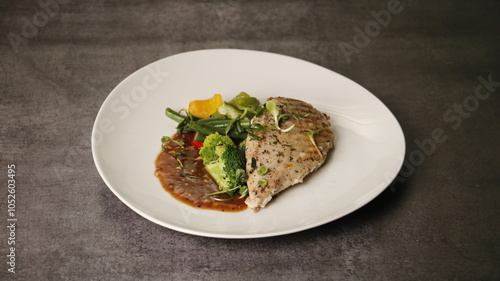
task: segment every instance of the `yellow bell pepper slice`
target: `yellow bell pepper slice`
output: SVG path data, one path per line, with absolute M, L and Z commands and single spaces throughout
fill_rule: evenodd
M 222 100 L 222 96 L 219 94 L 215 94 L 212 98 L 205 100 L 195 100 L 190 102 L 189 104 L 188 111 L 193 115 L 200 118 L 207 118 L 212 114 L 216 112 L 217 112 L 218 107 L 222 105 L 223 101 Z

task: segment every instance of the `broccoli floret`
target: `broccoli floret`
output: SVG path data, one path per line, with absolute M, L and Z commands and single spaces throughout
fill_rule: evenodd
M 218 159 L 219 157 L 215 152 L 216 149 L 218 145 L 225 145 L 234 146 L 235 144 L 234 143 L 229 136 L 221 135 L 217 133 L 215 133 L 207 136 L 204 141 L 203 144 L 202 148 L 200 149 L 199 153 L 203 160 L 203 163 L 206 165 Z
M 234 192 L 242 194 L 243 196 L 246 191 L 246 184 L 247 176 L 245 170 L 246 161 L 244 150 L 235 145 L 233 141 L 227 136 L 223 136 L 216 133 L 207 136 L 202 147 L 199 152 L 204 162 L 206 169 L 218 184 L 221 191 L 227 192 L 232 196 Z

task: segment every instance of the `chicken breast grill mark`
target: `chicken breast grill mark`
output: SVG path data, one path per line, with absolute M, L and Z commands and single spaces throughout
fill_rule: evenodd
M 277 129 L 266 129 L 255 133 L 259 138 L 254 140 L 249 136 L 246 141 L 246 170 L 249 177 L 247 181 L 249 195 L 245 202 L 249 208 L 256 210 L 264 208 L 274 195 L 293 185 L 302 182 L 305 176 L 319 168 L 324 162 L 329 151 L 334 145 L 334 135 L 328 116 L 320 112 L 308 103 L 295 99 L 280 97 L 274 97 L 267 100 L 274 100 L 281 114 L 288 116 L 279 124 L 282 129 L 295 125 L 290 131 L 284 132 Z M 252 122 L 268 128 L 276 128 L 274 117 L 268 111 L 264 111 L 262 115 L 253 118 Z M 308 135 L 313 134 L 314 144 Z M 265 165 L 265 169 L 260 168 Z

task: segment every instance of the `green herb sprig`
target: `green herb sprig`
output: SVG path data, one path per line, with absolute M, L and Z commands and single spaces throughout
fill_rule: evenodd
M 273 117 L 274 119 L 276 128 L 282 132 L 287 132 L 294 128 L 295 124 L 293 124 L 289 127 L 285 129 L 282 129 L 279 124 L 281 119 L 289 117 L 288 116 L 288 114 L 281 114 L 274 100 L 270 100 L 265 103 L 266 108 Z
M 311 143 L 312 143 L 319 153 L 322 158 L 323 156 L 321 150 L 319 148 L 316 143 L 314 139 L 314 135 L 322 131 L 320 130 L 322 129 L 316 129 L 311 131 L 305 132 L 304 132 L 308 137 Z

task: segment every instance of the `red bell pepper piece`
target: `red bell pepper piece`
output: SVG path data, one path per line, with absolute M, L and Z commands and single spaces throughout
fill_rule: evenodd
M 199 149 L 203 146 L 203 142 L 201 141 L 197 141 L 193 139 L 191 142 L 192 145 L 198 149 Z

